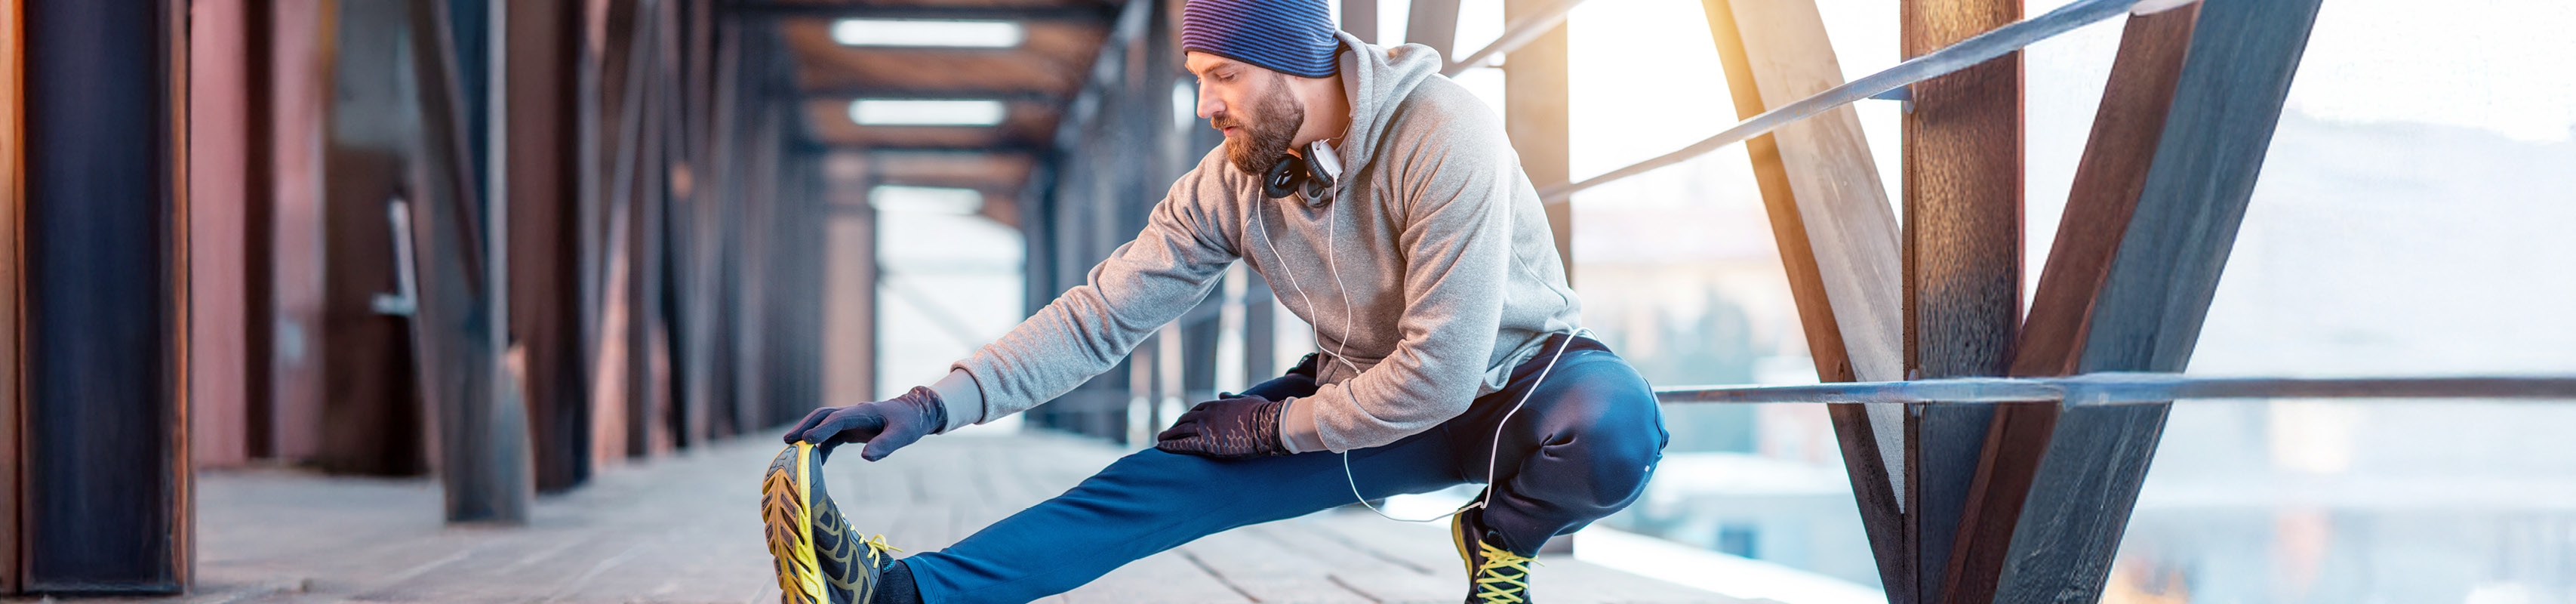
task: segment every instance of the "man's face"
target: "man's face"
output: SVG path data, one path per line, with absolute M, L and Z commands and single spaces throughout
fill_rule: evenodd
M 1186 68 L 1198 77 L 1198 100 L 1196 114 L 1224 133 L 1229 161 L 1247 174 L 1261 175 L 1271 166 L 1288 155 L 1288 148 L 1305 118 L 1304 107 L 1291 94 L 1285 74 L 1207 53 L 1189 52 L 1185 64 Z

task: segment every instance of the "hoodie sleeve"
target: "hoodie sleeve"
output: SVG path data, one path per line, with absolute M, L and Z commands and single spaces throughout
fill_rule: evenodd
M 1396 324 L 1400 339 L 1389 357 L 1349 380 L 1325 386 L 1297 404 L 1309 407 L 1321 444 L 1333 451 L 1379 446 L 1428 429 L 1464 412 L 1478 393 L 1494 348 L 1504 303 L 1514 225 L 1510 217 L 1519 165 L 1495 119 L 1485 119 L 1411 130 L 1423 138 L 1394 149 L 1392 181 L 1400 184 L 1390 191 L 1405 222 L 1397 241 L 1404 262 L 1401 290 L 1406 309 Z
M 1165 198 L 1151 210 L 1145 227 L 1133 241 L 1119 247 L 1090 271 L 1085 283 L 1068 290 L 999 339 L 952 366 L 969 377 L 981 395 L 949 404 L 949 429 L 1001 418 L 1061 395 L 1114 365 L 1145 337 L 1200 303 L 1237 256 L 1228 222 L 1218 217 L 1224 201 L 1223 162 L 1204 162 L 1177 180 Z

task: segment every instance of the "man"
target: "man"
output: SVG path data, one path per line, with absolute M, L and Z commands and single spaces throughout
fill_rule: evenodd
M 876 604 L 1028 601 L 1072 589 L 1133 560 L 1233 527 L 1290 518 L 1352 502 L 1478 482 L 1492 486 L 1449 520 L 1470 577 L 1469 599 L 1489 603 L 1527 601 L 1531 557 L 1543 543 L 1627 506 L 1641 491 L 1667 439 L 1648 384 L 1603 344 L 1578 334 L 1579 300 L 1567 284 L 1540 202 L 1491 110 L 1439 72 L 1443 60 L 1425 46 L 1382 48 L 1334 30 L 1323 0 L 1188 0 L 1182 21 L 1186 66 L 1200 81 L 1197 114 L 1224 132 L 1226 142 L 1176 182 L 1139 235 L 1094 268 L 1087 279 L 937 381 L 893 399 L 818 410 L 795 427 L 773 473 L 771 535 L 788 597 Z M 875 461 L 926 435 L 1006 416 L 1060 395 L 1111 366 L 1150 333 L 1200 302 L 1236 260 L 1265 276 L 1290 310 L 1314 326 L 1319 349 L 1282 377 L 1189 410 L 1148 449 L 1123 458 L 1066 493 L 992 525 L 945 550 L 893 560 L 881 541 L 856 542 L 818 491 L 793 489 L 832 445 L 866 442 L 860 457 Z

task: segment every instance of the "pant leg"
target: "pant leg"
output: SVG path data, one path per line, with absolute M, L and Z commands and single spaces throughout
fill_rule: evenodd
M 1435 491 L 1461 482 L 1450 431 L 1443 426 L 1382 447 L 1352 451 L 1349 458 L 1351 478 L 1345 478 L 1342 455 L 1326 452 L 1237 460 L 1218 460 L 1148 449 L 1129 455 L 1065 493 L 991 525 L 949 548 L 904 559 L 926 603 L 942 604 L 977 602 L 1024 602 L 1074 589 L 1127 563 L 1226 529 L 1300 516 L 1354 501 L 1350 484 L 1355 479 L 1366 498 Z M 1298 385 L 1277 382 L 1299 378 L 1294 374 L 1254 388 L 1251 393 L 1267 396 Z M 1311 379 L 1300 386 L 1312 393 Z
M 1470 480 L 1483 481 L 1492 469 L 1491 503 L 1480 517 L 1504 542 L 1499 545 L 1524 553 L 1533 552 L 1551 536 L 1569 533 L 1630 505 L 1641 494 L 1668 439 L 1650 385 L 1631 367 L 1600 343 L 1578 338 L 1551 369 L 1544 365 L 1562 341 L 1552 340 L 1539 357 L 1517 368 L 1508 387 L 1478 402 L 1471 414 L 1473 421 L 1460 423 L 1453 442 L 1463 448 L 1456 456 L 1466 465 L 1459 470 Z M 1527 403 L 1515 414 L 1510 409 L 1526 395 Z

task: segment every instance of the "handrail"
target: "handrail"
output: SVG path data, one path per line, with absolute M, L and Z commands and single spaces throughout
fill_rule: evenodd
M 1486 46 L 1460 60 L 1447 64 L 1441 73 L 1446 76 L 1455 76 L 1469 69 L 1479 67 L 1494 56 L 1508 54 L 1533 41 L 1567 19 L 1572 9 L 1581 4 L 1584 0 L 1558 0 L 1554 5 L 1506 24 L 1504 33 Z
M 2576 376 L 2504 376 L 2377 378 L 2194 377 L 2168 373 L 2109 372 L 2057 378 L 1964 378 L 1767 386 L 1687 386 L 1656 389 L 1660 403 L 1852 403 L 1985 404 L 2020 402 L 2059 402 L 2066 406 L 2154 404 L 2193 399 L 2346 398 L 2576 400 Z
M 2130 11 L 2133 7 L 2144 10 L 2170 9 L 2174 2 L 2165 0 L 2079 0 L 2042 15 L 2000 27 L 1874 73 L 1766 111 L 1726 130 L 1684 148 L 1581 181 L 1551 186 L 1539 192 L 1544 202 L 1563 202 L 1575 192 L 1680 162 L 1734 144 L 1842 106 L 1912 84 L 1964 69 L 2018 50 L 2033 43 Z

